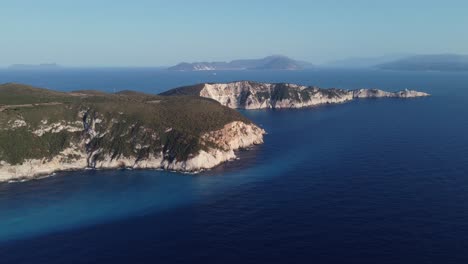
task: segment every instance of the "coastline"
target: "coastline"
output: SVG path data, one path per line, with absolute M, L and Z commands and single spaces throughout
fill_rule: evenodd
M 5 183 L 10 183 L 23 182 L 33 180 L 39 180 L 41 179 L 55 176 L 58 173 L 75 172 L 91 170 L 94 171 L 104 171 L 127 170 L 139 170 L 162 171 L 166 171 L 175 173 L 190 174 L 198 174 L 205 171 L 210 170 L 227 162 L 239 159 L 235 152 L 231 158 L 219 160 L 219 162 L 215 164 L 201 168 L 190 170 L 183 169 L 182 167 L 176 167 L 174 164 L 176 163 L 171 163 L 167 166 L 160 163 L 153 166 L 147 166 L 143 167 L 137 166 L 127 166 L 123 167 L 119 166 L 106 166 L 95 168 L 87 166 L 83 167 L 75 168 L 61 169 L 63 168 L 55 169 L 49 172 L 39 172 L 26 176 L 11 176 L 11 177 L 0 175 L 0 184 Z M 237 151 L 246 150 L 247 152 L 247 149 L 237 149 Z M 122 160 L 116 160 L 115 162 L 119 162 Z M 10 167 L 18 167 L 14 165 Z
M 175 96 L 186 95 L 197 96 L 211 99 L 217 101 L 222 105 L 234 109 L 244 109 L 248 110 L 263 109 L 279 109 L 284 108 L 289 109 L 306 108 L 329 104 L 338 104 L 360 99 L 394 98 L 401 99 L 406 99 L 431 96 L 430 94 L 413 90 L 406 89 L 394 92 L 390 92 L 378 89 L 361 89 L 351 90 L 332 88 L 328 89 L 324 89 L 314 86 L 307 86 L 289 83 L 266 83 L 250 81 L 236 81 L 227 83 L 203 83 L 195 85 L 175 88 L 160 94 L 164 96 Z
M 156 134 L 153 129 L 146 127 L 134 117 L 132 123 L 127 123 L 128 116 L 125 117 L 119 108 L 112 110 L 117 114 L 106 117 L 104 109 L 101 114 L 89 108 L 80 110 L 77 115 L 68 120 L 59 120 L 55 122 L 49 122 L 49 116 L 45 115 L 35 121 L 36 125 L 19 115 L 10 119 L 3 130 L 13 134 L 19 131 L 31 136 L 33 140 L 38 140 L 45 136 L 53 139 L 75 134 L 73 141 L 63 143 L 53 155 L 33 156 L 24 156 L 22 160 L 10 162 L 0 161 L 0 182 L 37 178 L 65 171 L 77 171 L 89 169 L 102 169 L 106 170 L 131 169 L 165 170 L 186 173 L 196 173 L 213 168 L 237 157 L 234 151 L 263 143 L 264 130 L 247 120 L 240 118 L 213 129 L 219 130 L 200 132 L 190 139 L 180 137 L 180 132 L 174 134 L 173 126 L 167 126 L 161 135 Z M 261 83 L 246 81 L 204 84 L 170 90 L 163 98 L 171 100 L 172 95 L 195 95 L 213 100 L 230 111 L 229 108 L 252 110 L 265 109 L 289 109 L 312 108 L 325 105 L 339 104 L 362 99 L 393 98 L 404 99 L 430 96 L 429 94 L 412 90 L 404 90 L 397 92 L 388 92 L 376 89 L 345 90 L 341 89 L 321 89 L 317 87 L 283 83 Z M 153 97 L 145 100 L 138 99 L 141 94 L 132 95 L 136 97 L 126 97 L 144 104 L 158 107 L 161 99 L 155 101 Z M 169 151 L 179 151 L 192 146 L 198 147 L 190 150 L 187 155 L 177 156 Z M 69 96 L 59 92 L 39 90 L 40 94 L 49 93 L 55 96 Z M 160 141 L 161 137 L 167 137 L 168 133 L 173 133 L 170 141 Z M 38 92 L 32 87 L 21 87 L 27 91 Z M 65 106 L 62 104 L 48 103 L 47 106 Z M 107 145 L 103 147 L 102 140 L 106 136 Z M 198 120 L 202 124 L 208 120 Z M 167 144 L 173 149 L 166 149 Z M 135 143 L 136 139 L 144 139 Z M 153 140 L 144 142 L 149 138 Z
M 263 144 L 263 135 L 267 133 L 262 129 L 253 124 L 248 124 L 237 121 L 225 125 L 223 129 L 209 132 L 201 136 L 204 141 L 214 143 L 217 148 L 210 148 L 206 150 L 200 150 L 197 154 L 190 157 L 186 160 L 179 161 L 175 159 L 171 161 L 166 158 L 162 152 L 157 156 L 151 156 L 145 159 L 139 160 L 135 157 L 126 157 L 114 159 L 108 156 L 104 159 L 91 164 L 90 161 L 97 152 L 87 153 L 76 145 L 74 149 L 68 148 L 63 151 L 57 156 L 50 160 L 42 159 L 32 159 L 26 160 L 20 165 L 0 162 L 0 183 L 4 182 L 30 180 L 54 174 L 58 172 L 79 171 L 90 169 L 103 170 L 133 169 L 150 170 L 163 170 L 184 173 L 197 173 L 211 169 L 224 163 L 237 158 L 235 151 L 246 149 L 254 145 Z M 64 163 L 63 159 L 71 153 L 78 158 Z

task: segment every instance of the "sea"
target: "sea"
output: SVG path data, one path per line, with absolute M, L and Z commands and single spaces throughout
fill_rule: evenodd
M 303 71 L 253 71 L 173 72 L 152 68 L 102 68 L 98 69 L 65 69 L 49 71 L 26 71 L 0 70 L 0 83 L 16 82 L 63 91 L 91 89 L 113 92 L 130 89 L 156 94 L 175 87 L 204 82 L 224 82 L 240 80 L 271 82 L 287 82 L 331 88 L 376 88 L 393 91 L 409 88 L 431 93 L 432 97 L 411 99 L 377 99 L 359 100 L 343 104 L 292 110 L 244 110 L 240 112 L 268 131 L 264 144 L 238 153 L 239 159 L 198 174 L 185 174 L 153 170 L 83 171 L 60 173 L 41 179 L 0 184 L 0 263 L 320 263 L 458 263 L 468 263 L 468 73 L 408 72 L 369 70 L 322 69 Z

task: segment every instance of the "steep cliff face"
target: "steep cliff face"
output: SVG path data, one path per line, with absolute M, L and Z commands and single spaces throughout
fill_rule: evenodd
M 315 87 L 304 86 L 292 84 L 274 83 L 261 83 L 246 81 L 239 82 L 212 84 L 202 84 L 194 86 L 178 88 L 165 93 L 162 95 L 194 95 L 213 99 L 230 108 L 252 109 L 273 108 L 297 108 L 308 107 L 325 104 L 330 104 L 341 103 L 361 98 L 408 98 L 430 96 L 426 93 L 408 90 L 396 92 L 390 92 L 374 89 L 344 90 L 342 89 L 322 89 Z
M 107 135 L 115 133 L 111 130 L 103 130 L 98 127 L 105 122 L 99 119 L 91 119 L 89 124 L 85 123 L 80 131 L 82 135 L 66 145 L 64 149 L 51 157 L 47 157 L 32 159 L 26 159 L 18 164 L 10 164 L 5 161 L 0 161 L 0 181 L 5 181 L 22 178 L 29 178 L 41 175 L 51 174 L 58 171 L 79 170 L 88 168 L 99 169 L 117 169 L 122 168 L 145 169 L 162 169 L 186 172 L 194 172 L 212 168 L 222 163 L 236 158 L 235 150 L 249 147 L 253 145 L 262 144 L 265 131 L 253 124 L 249 124 L 239 121 L 235 121 L 227 124 L 221 129 L 204 133 L 201 137 L 203 147 L 199 151 L 189 154 L 186 159 L 179 159 L 171 156 L 169 151 L 164 145 L 148 145 L 150 144 L 159 144 L 155 142 L 145 145 L 141 142 L 133 144 L 129 142 L 124 143 L 132 154 L 126 155 L 116 154 L 116 149 L 110 151 L 95 142 L 102 141 Z M 43 125 L 41 130 L 47 130 L 51 133 L 59 133 L 54 124 L 49 126 Z M 60 132 L 73 134 L 77 132 L 76 127 L 63 128 Z M 157 139 L 157 134 L 149 133 L 142 137 L 148 136 Z M 151 148 L 160 150 L 154 153 Z M 136 142 L 142 138 L 135 138 Z M 39 137 L 45 134 L 38 134 Z
M 29 178 L 64 170 L 133 168 L 138 169 L 163 169 L 187 172 L 194 172 L 211 168 L 236 157 L 235 150 L 263 143 L 264 130 L 260 128 L 238 113 L 211 100 L 200 98 L 172 98 L 132 93 L 131 95 L 114 95 L 106 94 L 92 95 L 80 92 L 71 94 L 61 94 L 63 101 L 52 104 L 48 102 L 34 102 L 35 97 L 25 99 L 34 101 L 30 104 L 4 105 L 0 115 L 0 181 L 5 181 L 22 178 Z M 23 95 L 17 99 L 24 100 Z
M 291 84 L 282 84 L 260 83 L 244 81 L 225 84 L 205 84 L 203 88 L 200 92 L 200 96 L 213 99 L 230 108 L 258 109 L 265 108 L 298 108 L 312 106 L 320 104 L 345 102 L 353 99 L 352 94 L 344 90 L 337 89 L 329 90 L 325 90 L 314 87 L 308 87 Z

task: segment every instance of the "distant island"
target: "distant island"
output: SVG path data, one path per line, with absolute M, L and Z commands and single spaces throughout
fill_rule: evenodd
M 298 61 L 285 56 L 276 55 L 274 56 L 270 56 L 260 59 L 255 59 L 235 60 L 228 62 L 201 62 L 187 63 L 185 62 L 168 68 L 168 70 L 175 71 L 203 71 L 226 70 L 298 70 L 310 68 L 315 67 L 310 63 L 302 61 Z
M 11 65 L 8 67 L 9 69 L 20 70 L 31 70 L 50 69 L 57 69 L 61 68 L 61 66 L 55 63 L 46 63 L 42 64 L 15 64 Z
M 325 104 L 341 103 L 360 98 L 409 98 L 430 96 L 429 94 L 411 90 L 388 92 L 376 89 L 360 89 L 356 90 L 330 89 L 283 83 L 261 83 L 249 81 L 239 81 L 228 83 L 206 83 L 173 89 L 159 95 L 153 95 L 132 91 L 123 91 L 113 94 L 92 90 L 82 90 L 67 93 L 12 83 L 0 85 L 0 182 L 51 174 L 58 171 L 93 169 L 162 169 L 186 172 L 195 172 L 212 168 L 237 156 L 234 151 L 263 143 L 264 130 L 232 108 L 252 109 L 273 108 L 293 108 L 310 107 Z
M 356 99 L 371 98 L 407 98 L 424 97 L 429 96 L 429 94 L 412 90 L 404 90 L 396 92 L 388 92 L 377 89 L 359 89 L 355 90 L 333 89 L 323 89 L 318 87 L 284 83 L 263 83 L 248 81 L 239 81 L 228 83 L 206 83 L 173 89 L 163 93 L 160 95 L 182 95 L 199 96 L 215 100 L 226 106 L 237 109 L 296 108 L 310 107 L 319 105 L 341 103 Z
M 376 68 L 381 69 L 388 70 L 411 71 L 468 71 L 468 55 L 444 54 L 438 55 L 421 55 L 413 56 L 401 59 L 394 61 L 376 65 Z
M 387 55 L 372 57 L 352 57 L 331 61 L 320 65 L 320 67 L 325 68 L 330 68 L 351 69 L 370 69 L 374 68 L 379 65 L 391 62 L 397 61 L 397 60 L 409 57 L 408 55 L 398 54 L 392 55 Z

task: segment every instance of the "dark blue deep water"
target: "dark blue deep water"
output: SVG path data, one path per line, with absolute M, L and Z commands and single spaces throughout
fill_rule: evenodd
M 239 159 L 197 176 L 159 171 L 94 171 L 59 173 L 54 177 L 18 183 L 0 184 L 0 263 L 353 263 L 468 263 L 468 73 L 434 73 L 324 70 L 300 72 L 259 72 L 173 73 L 148 69 L 118 69 L 82 70 L 77 69 L 51 72 L 24 72 L 0 71 L 0 83 L 14 81 L 61 90 L 91 89 L 112 90 L 132 89 L 155 93 L 180 85 L 209 81 L 229 81 L 241 79 L 312 84 L 324 87 L 354 88 L 375 87 L 390 90 L 412 88 L 432 93 L 433 97 L 410 100 L 386 99 L 357 101 L 345 104 L 298 110 L 264 111 L 242 111 L 269 132 L 263 145 L 241 153 Z

